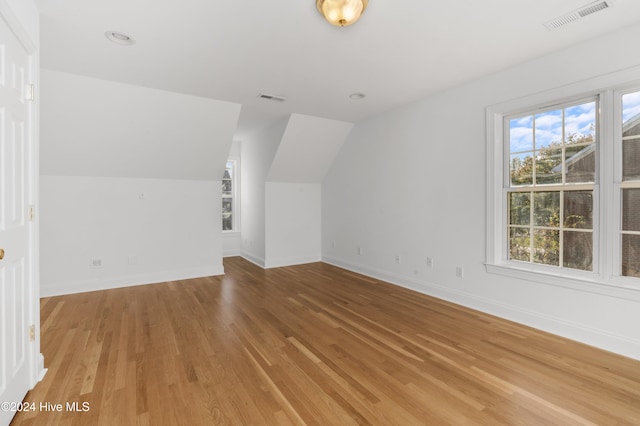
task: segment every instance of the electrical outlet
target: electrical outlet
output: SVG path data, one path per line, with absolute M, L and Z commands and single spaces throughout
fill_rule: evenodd
M 135 255 L 129 255 L 128 258 L 128 265 L 137 265 L 138 263 L 138 257 Z
M 434 266 L 433 263 L 433 258 L 431 257 L 427 257 L 426 260 L 426 266 L 430 268 L 432 268 Z
M 456 277 L 461 278 L 465 277 L 464 276 L 464 270 L 462 266 L 456 266 Z
M 102 263 L 102 259 L 100 258 L 91 258 L 89 261 L 89 266 L 92 268 L 100 268 L 103 266 Z
M 335 249 L 336 247 L 336 243 L 337 242 L 333 241 L 332 240 L 331 247 Z
M 395 254 L 395 263 L 397 264 L 401 264 L 401 255 L 397 254 L 396 256 Z
M 360 255 L 364 254 L 363 253 L 362 247 L 358 246 L 357 250 L 357 254 Z

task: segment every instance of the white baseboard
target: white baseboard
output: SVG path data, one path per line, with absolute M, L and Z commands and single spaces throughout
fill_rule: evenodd
M 38 382 L 42 381 L 48 370 L 48 369 L 44 367 L 44 357 L 42 353 L 38 353 L 36 357 L 35 364 L 35 371 L 32 377 L 31 389 L 33 389 Z
M 298 265 L 317 262 L 321 261 L 321 256 L 295 256 L 297 257 L 292 257 L 276 259 L 275 260 L 267 259 L 267 262 L 265 268 L 274 268 L 281 267 Z
M 255 255 L 251 253 L 246 251 L 241 251 L 243 252 L 239 255 L 242 257 L 246 260 L 264 269 L 265 267 L 265 259 L 261 257 Z
M 321 262 L 322 260 L 320 256 L 302 256 L 269 260 L 268 262 L 263 258 L 246 251 L 242 251 L 239 255 L 248 261 L 264 269 L 298 265 L 317 262 Z
M 181 270 L 142 274 L 131 275 L 127 275 L 111 278 L 48 284 L 42 282 L 40 290 L 41 297 L 47 297 L 110 289 L 182 280 L 212 276 L 224 275 L 224 270 L 221 265 L 220 267 L 204 267 Z
M 472 294 L 452 289 L 436 284 L 421 281 L 408 277 L 349 262 L 329 256 L 323 256 L 323 262 L 367 276 L 409 289 L 450 302 L 519 323 L 560 336 L 632 358 L 640 360 L 640 341 L 567 320 L 524 309 Z

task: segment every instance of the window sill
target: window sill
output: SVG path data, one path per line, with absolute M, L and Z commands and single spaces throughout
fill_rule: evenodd
M 600 274 L 578 273 L 573 275 L 569 274 L 561 274 L 544 269 L 530 268 L 505 262 L 498 264 L 485 264 L 488 273 L 514 278 L 560 287 L 591 293 L 635 301 L 640 301 L 640 284 L 631 284 L 630 280 L 636 280 L 623 277 L 611 277 L 605 280 Z

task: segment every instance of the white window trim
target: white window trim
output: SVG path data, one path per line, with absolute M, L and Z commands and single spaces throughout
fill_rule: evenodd
M 620 171 L 619 126 L 615 126 L 614 117 L 620 115 L 620 106 L 614 102 L 614 96 L 640 84 L 637 79 L 640 72 L 640 67 L 636 66 L 501 103 L 487 107 L 486 112 L 487 176 L 486 233 L 486 272 L 510 277 L 636 301 L 640 301 L 640 284 L 638 279 L 620 276 L 619 262 L 620 250 L 614 250 L 615 245 L 620 243 L 620 218 L 610 212 L 620 201 L 619 186 L 622 176 L 614 176 L 614 170 Z M 614 114 L 601 115 L 598 138 L 599 144 L 597 162 L 598 177 L 594 190 L 594 200 L 601 199 L 594 208 L 594 249 L 596 253 L 592 272 L 588 272 L 506 260 L 505 237 L 507 218 L 504 193 L 505 166 L 504 121 L 505 116 L 528 112 L 537 106 L 569 102 L 598 95 L 601 110 L 614 109 Z M 602 142 L 612 133 L 616 139 L 612 147 Z M 599 238 L 607 234 L 612 238 Z
M 225 236 L 231 236 L 234 234 L 240 234 L 240 210 L 241 208 L 239 200 L 240 194 L 240 175 L 241 177 L 240 168 L 240 157 L 234 156 L 230 156 L 225 163 L 226 168 L 226 162 L 232 162 L 234 163 L 232 179 L 232 196 L 231 194 L 232 202 L 232 230 L 221 230 Z M 221 199 L 226 197 L 222 196 Z
M 543 185 L 536 185 L 529 187 L 510 186 L 510 173 L 509 162 L 503 160 L 511 156 L 508 144 L 503 142 L 509 138 L 509 133 L 504 123 L 510 120 L 509 116 L 518 118 L 519 114 L 508 114 L 503 116 L 503 128 L 501 143 L 504 151 L 502 161 L 503 166 L 502 206 L 504 220 L 508 222 L 508 207 L 505 200 L 510 192 L 516 192 L 520 189 L 525 189 L 524 193 L 540 191 L 542 187 L 546 191 L 566 191 L 570 188 L 574 190 L 588 190 L 593 192 L 593 222 L 592 231 L 593 239 L 594 259 L 599 259 L 599 246 L 598 242 L 599 234 L 599 191 L 598 182 L 590 183 L 578 183 Z M 550 105 L 546 105 L 542 108 L 531 108 L 527 111 L 527 115 L 534 113 L 558 109 L 573 105 L 581 104 L 589 102 L 596 102 L 596 107 L 601 108 L 600 97 L 591 95 L 587 97 L 580 97 L 560 100 Z M 562 268 L 562 275 L 571 274 L 591 276 L 593 272 L 597 272 L 601 270 L 598 264 L 594 262 L 592 266 L 593 271 L 582 272 L 574 269 Z M 501 224 L 501 240 L 505 242 L 508 237 L 508 229 Z M 508 256 L 508 245 L 504 244 L 502 248 L 501 257 L 505 260 Z M 524 269 L 537 268 L 544 265 L 538 264 L 524 263 Z M 599 169 L 598 160 L 600 151 L 599 146 L 596 152 L 596 176 L 599 176 Z M 596 114 L 596 128 L 601 130 L 600 114 Z M 603 132 L 599 131 L 595 141 L 598 145 Z M 553 272 L 559 267 L 552 267 Z

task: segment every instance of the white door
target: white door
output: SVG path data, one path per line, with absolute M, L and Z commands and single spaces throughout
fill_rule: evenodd
M 27 92 L 30 75 L 30 57 L 0 15 L 0 258 L 0 344 L 0 403 L 5 403 L 0 409 L 0 425 L 8 424 L 15 413 L 10 405 L 21 402 L 30 387 L 30 362 L 34 345 L 30 340 L 31 303 L 33 299 L 31 253 L 32 247 L 31 238 L 33 230 L 28 217 L 28 210 L 30 179 L 29 158 L 31 146 L 31 121 L 33 117 L 31 102 L 27 100 Z

